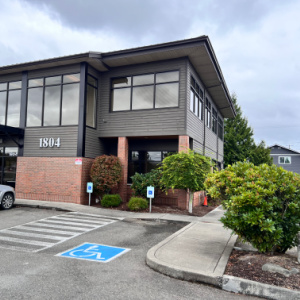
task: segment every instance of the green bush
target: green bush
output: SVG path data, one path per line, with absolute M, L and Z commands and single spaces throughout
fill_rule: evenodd
M 153 169 L 151 171 L 145 174 L 135 173 L 135 175 L 131 177 L 132 181 L 131 189 L 133 190 L 133 194 L 136 196 L 147 197 L 147 186 L 152 186 L 156 188 L 160 188 L 159 184 L 161 176 L 161 170 Z
M 90 176 L 94 186 L 94 190 L 97 195 L 101 195 L 105 193 L 109 193 L 111 189 L 117 186 L 121 179 L 122 170 L 122 166 L 120 161 L 118 157 L 111 155 L 110 156 L 106 155 L 103 155 L 96 158 L 93 163 L 90 172 Z
M 104 195 L 101 201 L 101 205 L 104 207 L 115 207 L 119 206 L 122 202 L 122 200 L 119 194 L 115 194 L 109 195 L 111 194 L 107 194 L 105 195 Z
M 276 166 L 264 164 L 257 166 L 247 162 L 239 162 L 223 170 L 209 175 L 205 183 L 206 189 L 212 198 L 221 198 L 223 206 L 226 210 L 224 216 L 221 220 L 225 227 L 230 229 L 243 240 L 250 243 L 261 252 L 265 252 L 269 253 L 278 252 L 283 253 L 290 248 L 297 245 L 297 234 L 300 229 L 300 176 Z
M 135 197 L 131 197 L 130 201 L 129 199 L 128 207 L 131 211 L 135 211 L 142 210 L 148 208 L 148 201 L 143 198 Z

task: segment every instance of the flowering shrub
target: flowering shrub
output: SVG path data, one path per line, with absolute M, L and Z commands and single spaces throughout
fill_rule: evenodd
M 103 155 L 96 158 L 93 163 L 90 172 L 90 176 L 93 183 L 94 189 L 96 194 L 101 195 L 105 193 L 109 193 L 111 189 L 117 186 L 121 179 L 122 167 L 121 163 L 118 157 L 111 155 L 110 156 L 106 155 Z
M 257 166 L 251 163 L 245 162 L 239 162 L 231 166 L 229 166 L 224 170 L 208 175 L 205 185 L 207 191 L 212 198 L 221 198 L 223 207 L 227 210 L 221 220 L 225 227 L 230 229 L 243 240 L 250 243 L 261 252 L 279 252 L 283 253 L 288 249 L 297 245 L 297 234 L 300 229 L 300 176 L 276 166 L 264 164 Z

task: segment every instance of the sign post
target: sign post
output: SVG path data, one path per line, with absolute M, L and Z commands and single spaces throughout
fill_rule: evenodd
M 87 193 L 89 193 L 89 207 L 91 204 L 91 195 L 93 192 L 93 183 L 92 182 L 88 182 L 87 185 Z
M 154 187 L 150 186 L 148 186 L 147 189 L 147 198 L 149 198 L 150 202 L 149 200 L 150 205 L 149 207 L 149 211 L 151 214 L 152 199 L 153 197 L 154 199 Z

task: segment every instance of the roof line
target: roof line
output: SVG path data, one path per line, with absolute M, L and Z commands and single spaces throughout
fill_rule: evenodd
M 277 146 L 286 150 L 292 151 L 298 153 L 296 154 L 300 154 L 300 152 L 286 147 L 278 144 L 274 144 L 274 145 L 267 147 L 270 148 L 276 146 Z

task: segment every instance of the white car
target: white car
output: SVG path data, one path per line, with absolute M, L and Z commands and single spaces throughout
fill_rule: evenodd
M 0 207 L 3 209 L 9 209 L 13 206 L 15 199 L 15 192 L 13 187 L 5 185 L 0 185 Z

